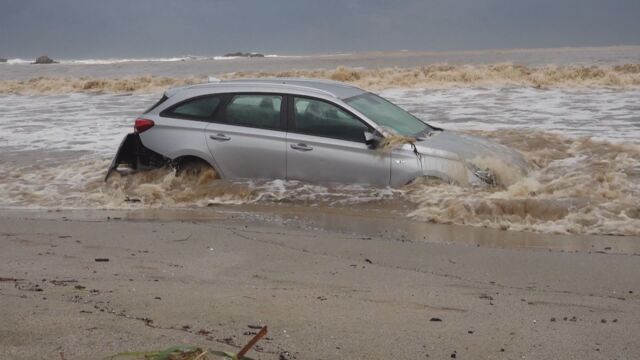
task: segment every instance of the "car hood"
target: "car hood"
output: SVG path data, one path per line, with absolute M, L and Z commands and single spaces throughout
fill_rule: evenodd
M 470 168 L 474 169 L 489 170 L 496 174 L 503 184 L 507 185 L 527 174 L 529 167 L 524 157 L 515 150 L 490 140 L 453 131 L 443 130 L 445 131 L 437 131 L 415 143 L 416 149 L 423 157 L 423 167 L 428 167 L 429 157 L 437 157 L 460 161 L 464 163 Z

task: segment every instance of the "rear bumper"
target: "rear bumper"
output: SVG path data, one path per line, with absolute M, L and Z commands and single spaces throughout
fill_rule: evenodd
M 139 170 L 163 167 L 171 164 L 171 159 L 165 157 L 145 147 L 140 140 L 139 134 L 135 133 L 130 133 L 125 136 L 120 145 L 117 152 L 112 161 L 105 177 L 106 182 L 113 172 L 124 172 L 125 170 L 119 168 L 121 165 L 126 166 L 126 170 L 128 172 Z

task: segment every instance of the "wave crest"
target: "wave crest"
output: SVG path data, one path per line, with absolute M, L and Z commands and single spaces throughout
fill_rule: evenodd
M 129 77 L 108 79 L 110 78 L 96 78 L 82 77 L 78 78 L 50 77 L 41 76 L 25 80 L 0 80 L 0 94 L 42 95 L 88 92 L 128 93 L 133 92 L 156 92 L 163 91 L 169 87 L 197 84 L 207 80 L 200 78 L 181 78 L 149 76 Z
M 222 79 L 277 77 L 299 77 L 328 79 L 350 83 L 366 89 L 375 90 L 398 87 L 417 88 L 478 87 L 529 87 L 540 88 L 563 87 L 601 87 L 624 88 L 640 86 L 640 64 L 628 64 L 612 66 L 553 65 L 533 67 L 509 63 L 500 63 L 487 65 L 458 65 L 440 64 L 409 68 L 357 69 L 342 66 L 329 70 L 296 70 L 276 72 L 237 72 L 218 75 Z M 54 94 L 76 92 L 152 92 L 161 91 L 169 87 L 188 85 L 207 81 L 205 77 L 162 77 L 146 76 L 120 78 L 62 77 L 38 77 L 27 80 L 0 80 L 0 94 Z

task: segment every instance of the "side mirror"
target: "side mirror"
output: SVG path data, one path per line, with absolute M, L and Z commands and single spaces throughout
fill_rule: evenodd
M 368 131 L 364 131 L 364 135 L 365 143 L 370 149 L 374 149 L 377 148 L 381 141 L 381 137 L 373 133 Z

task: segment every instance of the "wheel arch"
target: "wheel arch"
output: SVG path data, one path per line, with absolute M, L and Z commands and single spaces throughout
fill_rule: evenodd
M 176 155 L 172 158 L 172 165 L 176 168 L 188 162 L 203 162 L 207 164 L 213 168 L 220 178 L 224 177 L 224 175 L 221 171 L 219 167 L 212 158 L 209 154 L 202 154 L 195 152 L 187 152 Z

